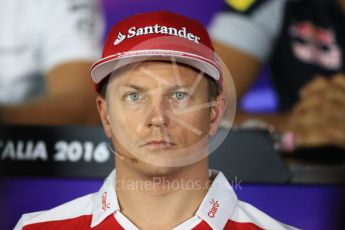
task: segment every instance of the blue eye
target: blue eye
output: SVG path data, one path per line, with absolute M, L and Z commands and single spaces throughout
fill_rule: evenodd
M 183 100 L 187 95 L 187 93 L 183 92 L 175 92 L 174 95 L 175 96 L 177 100 Z
M 140 98 L 140 94 L 138 93 L 131 93 L 127 95 L 127 99 L 131 101 L 138 101 Z

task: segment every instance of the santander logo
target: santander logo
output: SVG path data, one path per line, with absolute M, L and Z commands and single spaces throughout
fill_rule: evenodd
M 119 44 L 126 39 L 127 36 L 122 34 L 123 33 L 119 32 L 118 36 L 114 43 L 114 45 L 118 45 Z
M 216 200 L 212 199 L 210 202 L 212 205 L 211 209 L 209 210 L 208 215 L 209 217 L 214 218 L 217 212 L 220 205 L 219 206 L 218 200 Z
M 176 36 L 187 39 L 196 43 L 199 43 L 200 39 L 201 38 L 187 31 L 186 27 L 183 27 L 179 29 L 172 27 L 162 26 L 158 24 L 157 24 L 153 26 L 139 27 L 140 28 L 134 27 L 129 28 L 126 35 L 125 35 L 121 32 L 118 33 L 118 36 L 114 42 L 114 45 L 118 45 L 126 39 L 129 39 L 134 37 L 146 35 L 151 34 L 165 34 L 173 36 Z

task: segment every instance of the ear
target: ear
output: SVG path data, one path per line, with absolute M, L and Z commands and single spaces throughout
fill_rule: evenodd
M 210 125 L 209 134 L 210 136 L 214 136 L 216 134 L 222 120 L 224 116 L 227 106 L 227 98 L 223 95 L 225 94 L 222 94 L 218 96 L 214 102 L 214 104 L 211 108 L 210 121 Z
M 112 137 L 112 134 L 109 121 L 109 116 L 108 114 L 106 102 L 104 98 L 98 95 L 96 99 L 96 103 L 99 115 L 101 119 L 102 124 L 106 135 L 109 139 L 110 138 Z

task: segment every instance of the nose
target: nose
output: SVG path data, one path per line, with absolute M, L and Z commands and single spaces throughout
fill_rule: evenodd
M 153 127 L 167 127 L 169 123 L 169 119 L 165 110 L 166 109 L 164 104 L 162 100 L 158 99 L 153 102 L 152 107 L 148 121 L 148 126 Z

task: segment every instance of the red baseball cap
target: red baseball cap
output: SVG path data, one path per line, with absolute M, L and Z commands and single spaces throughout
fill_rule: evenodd
M 115 70 L 126 65 L 147 60 L 161 60 L 165 61 L 169 60 L 188 65 L 197 69 L 205 73 L 214 79 L 221 88 L 222 82 L 222 76 L 221 69 L 218 63 L 211 40 L 207 31 L 203 25 L 197 21 L 181 15 L 165 11 L 159 11 L 157 12 L 141 13 L 127 18 L 114 25 L 109 32 L 103 49 L 102 58 L 91 66 L 91 75 L 93 80 L 96 85 L 96 91 L 100 91 L 100 83 Z

